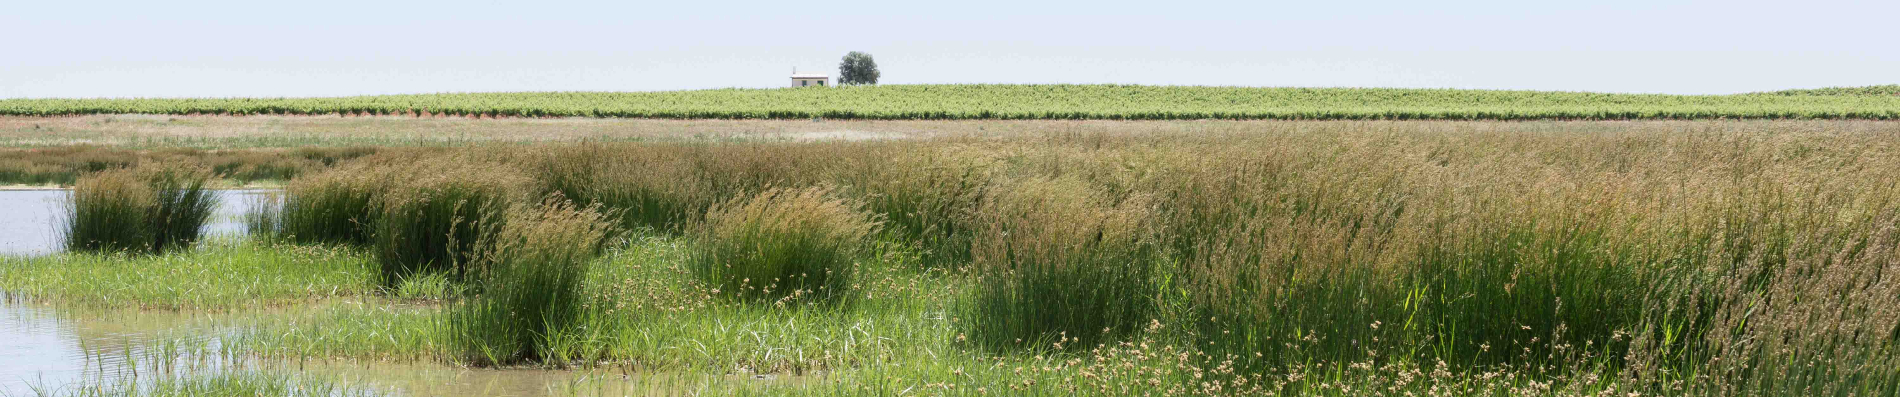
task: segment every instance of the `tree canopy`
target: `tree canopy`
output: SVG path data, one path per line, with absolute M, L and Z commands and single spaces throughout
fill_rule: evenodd
M 881 75 L 872 56 L 866 53 L 853 51 L 844 56 L 840 64 L 840 78 L 839 82 L 841 85 L 876 84 Z

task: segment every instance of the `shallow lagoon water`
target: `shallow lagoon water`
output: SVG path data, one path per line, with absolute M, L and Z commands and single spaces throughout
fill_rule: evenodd
M 60 242 L 55 223 L 58 219 L 64 201 L 70 194 L 70 190 L 58 189 L 38 190 L 0 190 L 0 255 L 41 255 L 58 251 Z M 207 234 L 243 234 L 242 215 L 249 210 L 254 198 L 276 192 L 275 190 L 220 190 L 216 194 L 222 199 L 207 228 Z
M 132 377 L 173 376 L 208 376 L 223 371 L 265 371 L 328 381 L 343 388 L 409 396 L 676 395 L 684 393 L 707 379 L 626 372 L 620 369 L 573 370 L 464 368 L 436 362 L 398 363 L 371 361 L 268 361 L 245 356 L 242 351 L 228 354 L 219 345 L 221 336 L 235 334 L 258 321 L 296 317 L 353 306 L 397 304 L 343 299 L 311 304 L 223 313 L 177 311 L 73 309 L 0 297 L 0 396 L 33 396 L 42 391 L 61 395 L 78 387 Z M 757 383 L 761 386 L 797 384 L 797 379 L 777 379 Z M 161 364 L 156 357 L 167 357 Z
M 151 312 L 128 310 L 86 313 L 61 311 L 53 307 L 28 303 L 9 297 L 0 300 L 0 396 L 36 395 L 36 391 L 57 392 L 70 389 L 89 379 L 108 379 L 128 370 L 160 338 L 170 338 L 174 341 L 216 343 L 203 335 L 216 334 L 213 329 L 193 330 L 208 315 L 185 312 Z

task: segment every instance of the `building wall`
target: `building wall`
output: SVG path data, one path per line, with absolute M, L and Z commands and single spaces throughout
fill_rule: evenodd
M 828 78 L 821 79 L 815 78 L 801 78 L 797 79 L 792 79 L 791 87 L 810 86 L 829 85 Z M 801 82 L 808 82 L 807 85 L 801 85 Z

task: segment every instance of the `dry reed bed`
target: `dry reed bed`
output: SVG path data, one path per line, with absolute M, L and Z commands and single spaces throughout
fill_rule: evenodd
M 313 98 L 220 98 L 0 99 L 0 115 L 41 116 L 94 114 L 373 115 L 456 115 L 485 118 L 506 117 L 578 117 L 788 119 L 821 117 L 843 119 L 1118 119 L 1455 120 L 1540 119 L 1894 119 L 1900 115 L 1900 101 L 1881 87 L 1851 87 L 1826 91 L 1786 91 L 1774 94 L 1682 95 L 1442 89 L 1240 87 L 1104 85 L 1038 85 L 968 84 L 960 85 L 896 85 L 794 89 L 720 89 L 659 92 L 552 92 L 462 93 Z
M 1890 134 L 1900 131 L 1900 124 L 1888 121 L 1848 120 L 1716 120 L 1712 121 L 1648 120 L 1580 122 L 1548 121 L 1238 121 L 1216 120 L 1166 121 L 1069 120 L 804 120 L 534 119 L 510 121 L 410 119 L 389 117 L 349 118 L 306 116 L 177 116 L 97 115 L 61 117 L 0 117 L 0 184 L 69 185 L 82 173 L 139 163 L 199 162 L 212 166 L 221 178 L 242 182 L 286 180 L 379 151 L 399 151 L 478 144 L 524 144 L 594 142 L 668 142 L 1016 139 L 1070 135 L 1143 136 L 1321 133 L 1448 133 L 1452 132 L 1521 133 L 1610 133 L 1688 131 L 1742 133 L 1752 131 L 1803 134 Z
M 224 150 L 206 150 L 187 148 L 172 148 L 149 150 L 124 149 L 89 145 L 75 145 L 43 148 L 0 150 L 0 184 L 39 185 L 71 185 L 86 173 L 145 165 L 183 164 L 204 165 L 218 178 L 238 183 L 288 180 L 309 171 L 319 170 L 380 151 L 401 151 L 397 149 L 368 147 Z

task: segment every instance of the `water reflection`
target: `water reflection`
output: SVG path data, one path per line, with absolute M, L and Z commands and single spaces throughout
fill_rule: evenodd
M 61 206 L 70 194 L 70 190 L 49 189 L 45 190 L 0 190 L 0 255 L 41 255 L 58 251 L 60 241 L 56 228 Z M 254 202 L 255 197 L 274 193 L 274 190 L 220 190 L 215 193 L 222 199 L 207 228 L 208 234 L 239 234 L 244 232 L 242 216 Z
M 215 341 L 205 336 L 218 334 L 208 326 L 215 323 L 210 315 L 187 312 L 146 312 L 131 310 L 87 312 L 58 310 L 53 307 L 23 302 L 0 293 L 0 396 L 33 395 L 35 387 L 57 390 L 84 380 L 112 376 L 140 357 L 146 357 L 157 341 L 169 342 L 155 345 L 170 346 L 180 342 L 215 346 Z
M 345 299 L 286 307 L 263 308 L 244 312 L 210 312 L 72 309 L 0 297 L 0 396 L 31 396 L 40 391 L 70 391 L 87 384 L 111 386 L 120 379 L 151 379 L 155 376 L 209 376 L 228 371 L 257 371 L 294 374 L 305 379 L 317 379 L 351 390 L 375 390 L 408 396 L 692 395 L 712 382 L 739 382 L 744 385 L 772 388 L 805 385 L 809 377 L 767 376 L 655 373 L 616 367 L 569 370 L 464 368 L 432 361 L 423 362 L 260 360 L 241 351 L 227 351 L 219 337 L 238 333 L 261 322 L 301 318 L 350 307 L 391 305 L 395 302 Z

